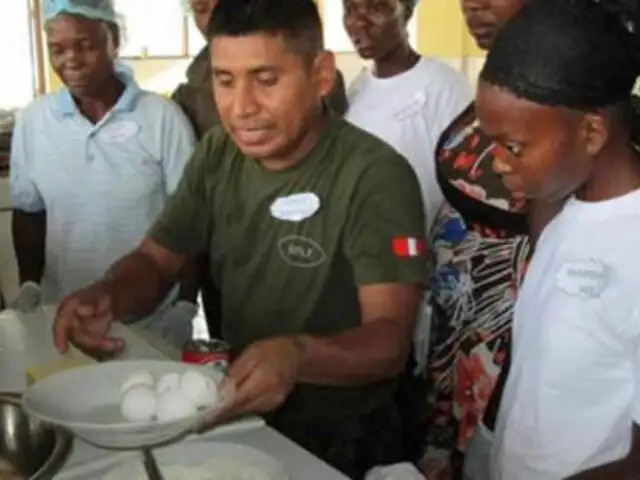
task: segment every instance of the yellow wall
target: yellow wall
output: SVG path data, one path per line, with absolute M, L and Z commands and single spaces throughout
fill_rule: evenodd
M 464 55 L 465 44 L 464 39 L 465 32 L 457 0 L 430 0 L 420 4 L 416 12 L 417 18 L 418 48 L 422 54 L 440 57 L 460 57 Z
M 430 0 L 421 2 L 417 10 L 418 20 L 418 48 L 422 54 L 445 58 L 478 57 L 484 57 L 483 52 L 477 48 L 473 39 L 468 33 L 458 1 L 452 0 Z

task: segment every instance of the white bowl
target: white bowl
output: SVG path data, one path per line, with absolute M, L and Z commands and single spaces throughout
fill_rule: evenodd
M 147 422 L 132 423 L 125 420 L 120 411 L 121 387 L 124 381 L 134 372 L 149 371 L 156 380 L 162 375 L 170 373 L 184 373 L 187 369 L 196 370 L 215 381 L 220 382 L 220 374 L 209 367 L 169 361 L 111 361 L 64 371 L 47 377 L 28 388 L 23 397 L 23 408 L 29 414 L 41 420 L 67 429 L 83 440 L 99 447 L 117 449 L 131 449 L 157 445 L 174 440 L 183 435 L 194 431 L 205 417 L 212 417 L 230 402 L 234 393 L 231 387 L 227 386 L 221 391 L 219 403 L 204 410 L 200 410 L 195 417 L 161 422 L 155 420 Z

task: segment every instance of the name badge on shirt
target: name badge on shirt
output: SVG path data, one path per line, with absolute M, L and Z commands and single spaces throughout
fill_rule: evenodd
M 312 216 L 320 209 L 320 198 L 314 193 L 309 192 L 305 193 L 300 193 L 278 198 L 270 205 L 270 212 L 273 217 L 280 220 L 294 222 L 299 222 Z
M 139 131 L 139 127 L 135 122 L 129 121 L 121 121 L 105 126 L 100 132 L 100 138 L 107 143 L 121 143 L 125 142 L 134 136 Z
M 574 296 L 579 296 L 585 298 L 598 298 L 608 285 L 610 281 L 610 267 L 604 263 L 598 260 L 582 260 L 565 263 L 560 269 L 556 278 L 556 285 L 567 294 Z
M 422 93 L 418 93 L 409 98 L 405 104 L 393 113 L 394 120 L 401 121 L 407 119 L 416 115 L 420 113 L 424 110 L 424 106 L 427 100 L 426 94 Z

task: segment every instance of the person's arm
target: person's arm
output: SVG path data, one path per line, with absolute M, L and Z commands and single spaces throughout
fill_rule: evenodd
M 180 84 L 172 94 L 170 99 L 177 104 L 188 119 L 197 137 L 201 137 L 203 133 L 200 129 L 198 123 L 197 107 L 198 97 L 198 91 L 194 86 L 187 84 Z
M 179 272 L 186 261 L 185 257 L 167 249 L 145 237 L 138 249 L 123 257 L 110 267 L 100 282 L 107 287 L 112 299 L 112 311 L 115 318 L 120 319 L 145 316 L 151 314 L 166 295 L 178 277 Z
M 17 209 L 13 211 L 12 220 L 12 235 L 17 263 L 19 280 L 20 284 L 31 282 L 39 284 L 42 278 L 44 270 L 45 260 L 46 218 L 46 211 L 34 212 L 29 212 Z
M 304 383 L 334 385 L 359 385 L 366 384 L 397 375 L 404 370 L 410 349 L 414 322 L 421 291 L 415 284 L 389 283 L 364 286 L 359 289 L 359 295 L 362 311 L 362 326 L 328 337 L 298 336 L 302 357 L 297 381 Z
M 348 101 L 346 93 L 346 88 L 344 78 L 339 69 L 336 69 L 336 76 L 333 90 L 329 94 L 325 99 L 325 104 L 332 111 L 341 116 L 345 114 L 348 108 Z
M 184 113 L 184 105 L 178 104 L 183 110 L 176 108 L 167 109 L 163 123 L 162 136 L 162 147 L 163 171 L 167 196 L 174 192 L 183 174 L 184 168 L 188 160 L 194 152 L 196 141 L 194 130 L 188 118 Z M 179 290 L 178 299 L 187 301 L 191 303 L 196 303 L 201 272 L 193 258 L 186 265 L 182 266 L 180 277 L 177 279 L 179 283 Z M 173 97 L 180 97 L 177 90 Z
M 18 269 L 20 283 L 30 282 L 39 283 L 42 278 L 45 262 L 46 219 L 45 204 L 34 179 L 33 164 L 36 160 L 29 152 L 28 143 L 28 119 L 18 114 L 13 132 L 10 163 L 10 185 L 12 204 L 14 210 L 12 221 L 12 234 Z
M 578 474 L 570 477 L 566 480 L 636 480 L 640 479 L 640 427 L 636 422 L 633 426 L 633 437 L 631 449 L 629 453 L 625 458 Z
M 413 329 L 426 277 L 427 260 L 423 206 L 419 185 L 412 169 L 404 159 L 393 157 L 398 161 L 381 162 L 366 172 L 357 187 L 344 237 L 343 249 L 352 266 L 359 291 L 362 320 L 361 326 L 333 336 L 322 337 L 298 336 L 301 358 L 297 381 L 317 384 L 336 385 L 359 385 L 391 377 L 403 371 L 411 348 Z

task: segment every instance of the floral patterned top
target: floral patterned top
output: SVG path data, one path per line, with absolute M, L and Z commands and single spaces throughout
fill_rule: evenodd
M 432 449 L 464 452 L 469 439 L 482 419 L 501 371 L 507 360 L 514 303 L 530 254 L 525 201 L 513 198 L 491 167 L 495 157 L 507 153 L 480 131 L 473 105 L 470 105 L 442 136 L 437 154 L 438 179 L 446 200 L 431 230 L 433 272 L 430 283 L 432 318 L 427 375 L 430 382 L 427 410 L 429 416 L 427 446 Z

